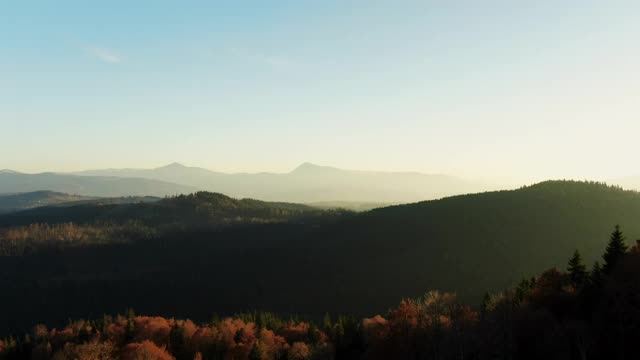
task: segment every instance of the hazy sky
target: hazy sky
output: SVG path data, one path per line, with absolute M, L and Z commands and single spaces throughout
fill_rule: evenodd
M 527 179 L 560 178 L 608 178 L 640 173 L 640 1 L 589 0 L 571 1 L 371 1 L 23 1 L 0 2 L 0 167 L 25 171 L 64 170 L 111 167 L 153 167 L 176 161 L 222 171 L 287 171 L 305 161 L 353 169 L 411 170 L 473 176 Z

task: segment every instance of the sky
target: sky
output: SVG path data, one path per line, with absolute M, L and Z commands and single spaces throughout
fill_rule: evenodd
M 0 1 L 0 168 L 31 172 L 127 167 L 151 168 L 175 162 L 227 172 L 286 172 L 304 162 L 361 170 L 406 170 L 481 178 L 516 179 L 525 183 L 549 178 L 604 179 L 640 174 L 640 42 L 640 1 L 536 1 L 345 1 L 36 1 Z

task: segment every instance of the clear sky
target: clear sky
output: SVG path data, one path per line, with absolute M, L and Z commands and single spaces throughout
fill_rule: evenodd
M 222 171 L 287 171 L 305 161 L 353 169 L 406 170 L 487 178 L 500 177 L 534 180 L 549 178 L 608 178 L 640 173 L 640 1 L 549 1 L 342 1 L 20 1 L 0 1 L 0 167 L 30 172 L 54 170 L 61 171 L 110 167 L 156 167 L 175 161 Z

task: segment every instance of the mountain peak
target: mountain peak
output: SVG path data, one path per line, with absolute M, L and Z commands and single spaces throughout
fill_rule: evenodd
M 174 162 L 167 165 L 163 166 L 157 169 L 181 169 L 186 168 L 188 167 L 178 162 Z
M 0 174 L 19 174 L 19 172 L 13 170 L 7 169 L 0 169 Z
M 341 170 L 333 167 L 332 167 L 317 165 L 309 162 L 305 162 L 297 167 L 291 172 L 294 173 L 309 173 L 318 172 L 335 171 L 339 171 Z

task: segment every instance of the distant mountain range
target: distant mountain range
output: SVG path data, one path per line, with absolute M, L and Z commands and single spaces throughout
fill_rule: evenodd
M 305 163 L 287 173 L 225 173 L 173 163 L 162 167 L 147 169 L 126 168 L 122 169 L 103 169 L 64 173 L 53 172 L 29 174 L 8 170 L 0 170 L 0 194 L 11 194 L 45 190 L 90 197 L 155 196 L 163 197 L 168 195 L 185 194 L 201 191 L 217 192 L 236 198 L 249 198 L 267 201 L 279 201 L 309 204 L 321 208 L 344 208 L 359 211 L 390 205 L 437 199 L 450 196 L 497 190 L 505 188 L 496 184 L 468 180 L 448 175 L 411 172 L 357 171 Z M 640 190 L 640 175 L 608 181 L 625 189 Z
M 242 173 L 228 174 L 174 163 L 163 167 L 152 169 L 113 169 L 84 171 L 73 173 L 73 175 L 101 177 L 138 178 L 157 180 L 193 187 L 202 190 L 223 193 L 233 197 L 246 197 L 269 201 L 282 201 L 304 203 L 341 201 L 350 202 L 404 203 L 439 198 L 452 195 L 484 191 L 492 189 L 489 185 L 465 180 L 445 175 L 424 174 L 413 172 L 383 172 L 346 170 L 307 163 L 302 164 L 289 173 L 278 174 L 274 173 L 258 173 L 254 174 Z
M 139 178 L 130 178 L 106 176 L 80 176 L 47 172 L 48 173 L 28 174 L 3 169 L 0 173 L 0 194 L 11 194 L 46 190 L 51 191 L 84 196 L 101 197 L 142 196 L 162 196 L 176 194 L 191 193 L 197 191 L 195 187 L 184 185 L 180 185 L 159 180 Z

